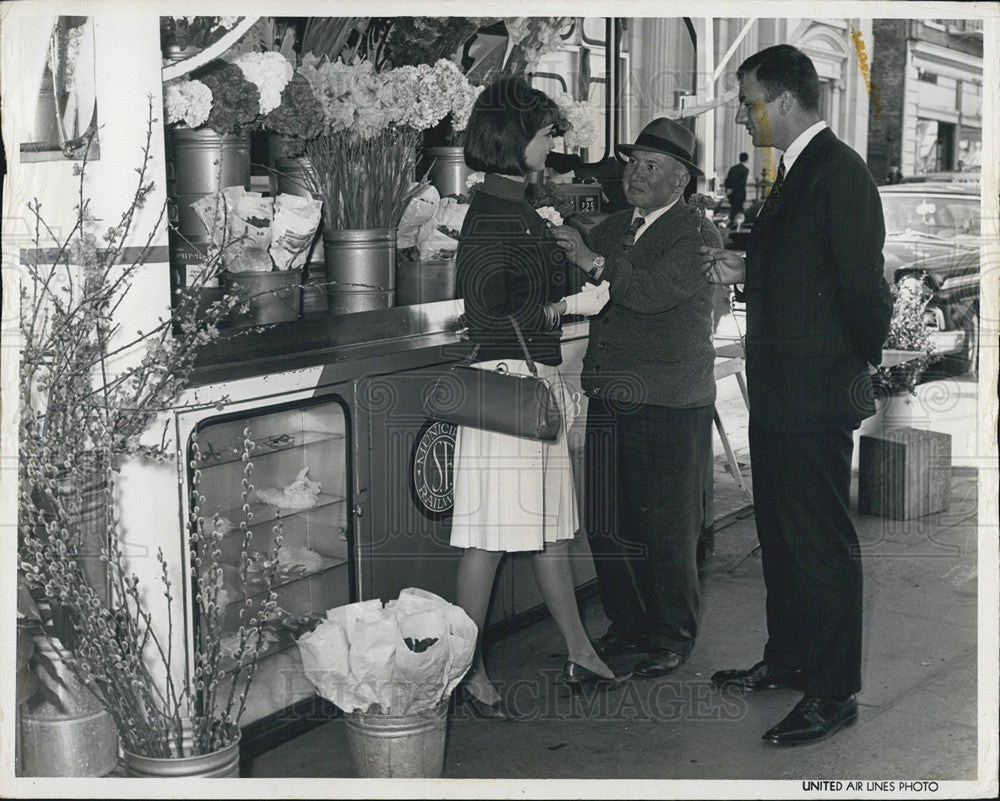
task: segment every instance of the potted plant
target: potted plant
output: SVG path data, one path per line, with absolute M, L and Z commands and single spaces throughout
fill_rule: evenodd
M 873 379 L 877 398 L 906 393 L 916 395 L 915 389 L 925 371 L 937 358 L 924 314 L 931 294 L 923 275 L 907 276 L 891 287 L 893 306 L 889 333 L 883 348 L 883 361 Z
M 884 344 L 882 362 L 871 377 L 875 396 L 876 413 L 864 420 L 854 434 L 854 447 L 853 466 L 858 467 L 860 437 L 864 435 L 877 435 L 888 429 L 909 424 L 913 413 L 913 400 L 917 395 L 917 387 L 927 368 L 940 358 L 935 352 L 924 314 L 930 295 L 922 276 L 906 277 L 891 288 L 893 307 L 889 334 Z
M 151 613 L 156 589 L 140 585 L 123 550 L 117 511 L 117 472 L 124 459 L 147 458 L 163 462 L 174 455 L 166 425 L 158 434 L 153 421 L 177 404 L 200 345 L 219 335 L 215 324 L 229 312 L 228 303 L 198 304 L 197 285 L 181 292 L 172 312 L 131 337 L 119 328 L 115 315 L 147 261 L 165 215 L 163 208 L 147 234 L 135 231 L 138 210 L 149 203 L 154 186 L 150 176 L 153 109 L 150 105 L 146 137 L 133 196 L 115 224 L 109 227 L 91 213 L 86 159 L 78 170 L 79 198 L 74 222 L 65 233 L 46 222 L 38 201 L 28 204 L 35 223 L 34 247 L 24 253 L 21 285 L 18 552 L 20 577 L 62 623 L 60 656 L 75 678 L 92 692 L 115 721 L 130 772 L 145 776 L 153 769 L 140 760 L 181 760 L 185 766 L 169 774 L 230 775 L 238 768 L 239 717 L 274 608 L 273 571 L 257 571 L 250 556 L 248 516 L 243 520 L 242 625 L 234 656 L 224 655 L 219 621 L 222 584 L 219 520 L 206 523 L 199 507 L 196 470 L 186 550 L 196 610 L 190 667 L 186 662 L 182 627 L 171 609 L 179 604 L 162 550 L 158 555 L 166 600 L 164 620 Z M 241 492 L 247 510 L 253 444 L 248 432 L 244 440 L 245 475 Z M 217 277 L 224 253 L 215 251 L 202 271 L 202 282 Z M 280 530 L 275 532 L 272 554 L 280 547 Z M 252 569 L 257 586 L 250 590 L 247 579 Z M 210 764 L 189 766 L 205 756 Z

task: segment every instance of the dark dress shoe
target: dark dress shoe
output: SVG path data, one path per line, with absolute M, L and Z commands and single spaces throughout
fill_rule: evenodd
M 728 686 L 751 690 L 777 689 L 786 687 L 804 691 L 806 682 L 804 670 L 773 669 L 766 662 L 762 661 L 747 669 L 735 669 L 716 672 L 712 677 L 712 682 L 720 687 Z
M 614 656 L 631 651 L 637 650 L 645 643 L 645 638 L 640 635 L 630 637 L 620 636 L 610 631 L 603 636 L 594 641 L 595 651 L 603 658 Z
M 483 702 L 466 689 L 464 685 L 459 685 L 454 692 L 456 704 L 464 705 L 476 717 L 480 719 L 500 721 L 513 721 L 521 717 L 516 710 L 505 703 L 502 697 L 490 704 Z
M 844 699 L 839 699 L 815 696 L 806 696 L 796 705 L 786 718 L 763 735 L 764 740 L 777 746 L 793 746 L 809 744 L 828 738 L 844 727 L 853 724 L 858 718 L 858 705 L 854 694 Z
M 649 650 L 648 655 L 634 666 L 633 671 L 634 676 L 641 679 L 654 678 L 666 675 L 677 668 L 685 661 L 685 657 L 668 649 Z
M 563 675 L 563 681 L 570 689 L 573 695 L 580 695 L 584 685 L 592 685 L 598 689 L 605 690 L 614 689 L 621 686 L 631 678 L 631 673 L 615 675 L 611 677 L 606 677 L 590 670 L 568 659 L 564 664 Z

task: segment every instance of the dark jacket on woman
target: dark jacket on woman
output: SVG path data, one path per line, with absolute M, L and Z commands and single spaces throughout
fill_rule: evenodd
M 488 174 L 473 198 L 463 224 L 457 254 L 457 295 L 465 300 L 465 316 L 472 340 L 480 345 L 477 361 L 493 359 L 523 359 L 524 355 L 508 315 L 515 318 L 527 343 L 532 358 L 543 364 L 556 365 L 561 363 L 561 328 L 548 328 L 542 306 L 549 302 L 556 302 L 569 293 L 570 267 L 561 249 L 547 231 L 546 224 L 524 197 L 526 185 L 520 179 Z

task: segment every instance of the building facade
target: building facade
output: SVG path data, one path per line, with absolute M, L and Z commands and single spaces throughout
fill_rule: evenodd
M 880 110 L 869 117 L 868 136 L 869 165 L 877 180 L 884 181 L 890 165 L 899 166 L 904 176 L 956 170 L 977 170 L 981 162 L 983 82 L 983 32 L 981 20 L 905 19 L 880 19 L 873 22 L 874 40 L 871 79 L 879 94 Z

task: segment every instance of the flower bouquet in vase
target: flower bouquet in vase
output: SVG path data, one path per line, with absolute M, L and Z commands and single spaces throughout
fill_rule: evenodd
M 460 113 L 470 102 L 462 84 L 464 79 L 453 63 L 443 59 L 433 65 L 404 66 L 378 73 L 369 61 L 349 65 L 305 55 L 298 71 L 308 82 L 322 109 L 322 133 L 303 142 L 303 153 L 308 160 L 309 192 L 323 200 L 324 248 L 330 307 L 333 312 L 350 312 L 389 307 L 394 303 L 396 228 L 409 201 L 420 191 L 424 183 L 415 179 L 415 154 L 421 132 L 451 113 Z
M 478 634 L 477 626 L 462 609 L 425 590 L 409 587 L 383 606 L 380 600 L 374 599 L 328 610 L 324 622 L 297 640 L 305 674 L 319 694 L 346 712 L 348 738 L 358 775 L 365 778 L 439 778 L 443 773 L 448 704 L 452 692 L 469 669 Z

